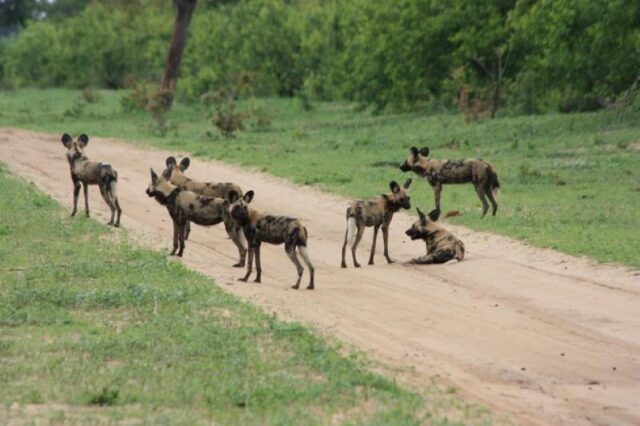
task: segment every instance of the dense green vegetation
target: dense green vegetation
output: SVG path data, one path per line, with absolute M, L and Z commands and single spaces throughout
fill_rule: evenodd
M 600 261 L 612 261 L 640 267 L 640 233 L 633 232 L 640 220 L 640 163 L 639 116 L 630 114 L 624 117 L 612 112 L 564 114 L 502 118 L 469 124 L 453 113 L 428 116 L 409 114 L 375 116 L 357 111 L 348 103 L 315 103 L 313 111 L 305 111 L 299 99 L 254 100 L 240 104 L 239 110 L 260 109 L 272 113 L 273 123 L 266 129 L 255 124 L 231 139 L 221 138 L 209 119 L 210 111 L 202 105 L 176 104 L 169 117 L 171 129 L 166 136 L 154 135 L 155 123 L 145 112 L 124 112 L 119 102 L 129 94 L 119 91 L 103 91 L 101 102 L 85 103 L 79 91 L 53 89 L 44 91 L 26 90 L 5 93 L 0 100 L 0 124 L 60 133 L 68 132 L 120 138 L 174 150 L 177 155 L 186 153 L 255 167 L 304 185 L 315 184 L 344 195 L 356 197 L 375 196 L 387 188 L 388 181 L 406 178 L 397 168 L 412 146 L 430 146 L 435 158 L 480 157 L 491 161 L 497 168 L 503 186 L 498 217 L 480 220 L 480 204 L 471 185 L 445 187 L 442 201 L 444 210 L 460 210 L 464 215 L 449 220 L 454 223 L 518 238 L 538 246 L 549 247 L 571 253 L 588 255 Z M 425 181 L 417 180 L 412 193 L 413 204 L 427 209 L 434 204 L 431 189 Z M 212 180 L 225 180 L 225 176 L 212 176 Z
M 69 220 L 67 211 L 25 182 L 8 175 L 0 163 L 0 389 L 0 417 L 18 422 L 81 424 L 93 423 L 198 424 L 202 423 L 239 424 L 420 424 L 427 420 L 438 424 L 450 419 L 481 421 L 487 413 L 461 403 L 455 396 L 439 393 L 429 384 L 425 384 L 430 403 L 368 369 L 368 364 L 360 355 L 340 355 L 348 351 L 318 337 L 299 324 L 280 321 L 222 291 L 213 282 L 158 253 L 133 247 L 126 240 L 124 231 L 117 231 L 82 216 Z
M 621 0 L 494 0 L 478 2 L 463 0 L 251 0 L 217 1 L 200 1 L 191 28 L 178 91 L 183 100 L 197 101 L 201 95 L 252 76 L 249 91 L 260 96 L 298 96 L 332 100 L 353 100 L 376 109 L 449 108 L 456 105 L 470 118 L 491 113 L 503 104 L 518 112 L 593 110 L 610 104 L 631 101 L 625 94 L 640 73 L 640 3 Z M 0 44 L 0 78 L 6 86 L 122 87 L 140 80 L 158 81 L 172 28 L 171 2 L 157 0 L 105 1 L 68 0 L 38 5 L 45 10 L 21 18 L 27 28 Z

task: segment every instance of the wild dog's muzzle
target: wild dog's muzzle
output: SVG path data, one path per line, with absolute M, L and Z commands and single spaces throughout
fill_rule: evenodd
M 401 171 L 406 172 L 410 171 L 411 169 L 411 167 L 405 159 L 405 162 L 402 163 L 399 168 L 400 168 Z
M 422 238 L 422 234 L 419 230 L 415 229 L 413 226 L 404 233 L 411 238 L 411 240 L 421 239 Z

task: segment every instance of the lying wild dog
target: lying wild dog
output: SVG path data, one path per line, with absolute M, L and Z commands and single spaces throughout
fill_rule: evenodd
M 409 263 L 418 264 L 424 264 L 445 263 L 452 260 L 461 261 L 464 257 L 464 244 L 452 234 L 435 223 L 440 215 L 440 211 L 436 209 L 429 213 L 428 218 L 418 209 L 419 218 L 406 233 L 412 240 L 421 239 L 426 241 L 427 255 L 412 259 Z
M 242 197 L 232 194 L 230 198 L 231 203 L 229 207 L 230 215 L 243 230 L 249 246 L 249 257 L 246 275 L 239 280 L 246 282 L 251 274 L 253 259 L 255 255 L 256 273 L 255 283 L 261 282 L 261 276 L 260 247 L 263 242 L 278 245 L 284 243 L 286 253 L 297 269 L 298 277 L 296 283 L 292 288 L 298 290 L 304 269 L 296 254 L 296 247 L 310 271 L 310 280 L 307 289 L 314 290 L 314 269 L 307 251 L 307 230 L 298 219 L 282 216 L 276 216 L 264 214 L 248 206 L 254 195 L 254 191 L 249 191 Z
M 351 247 L 352 256 L 355 267 L 361 267 L 356 258 L 356 250 L 366 227 L 374 227 L 373 241 L 369 261 L 370 266 L 374 264 L 375 249 L 378 230 L 382 227 L 384 246 L 384 255 L 388 263 L 393 263 L 388 253 L 388 233 L 393 214 L 402 208 L 407 209 L 411 208 L 408 192 L 412 180 L 408 179 L 401 188 L 396 181 L 392 181 L 389 186 L 392 192 L 369 200 L 358 200 L 351 203 L 346 212 L 347 224 L 344 243 L 342 249 L 342 260 L 341 267 L 347 268 L 345 257 L 346 249 L 348 242 Z
M 190 165 L 190 159 L 187 157 L 183 158 L 179 165 L 174 157 L 171 156 L 166 159 L 166 168 L 162 174 L 163 178 L 181 189 L 191 191 L 204 196 L 217 198 L 228 199 L 231 191 L 242 196 L 243 194 L 242 190 L 238 185 L 229 182 L 221 183 L 201 182 L 193 180 L 185 176 L 183 173 Z M 241 230 L 232 220 L 225 221 L 225 229 L 230 238 L 238 249 L 240 257 L 239 261 L 232 266 L 236 267 L 244 267 L 247 250 L 246 241 Z M 190 233 L 190 224 L 187 222 L 185 233 L 185 240 L 187 240 Z
M 410 156 L 401 164 L 400 169 L 404 172 L 412 170 L 417 174 L 426 178 L 433 189 L 436 209 L 440 210 L 440 197 L 443 184 L 473 183 L 478 196 L 482 203 L 482 218 L 486 215 L 489 206 L 486 199 L 488 198 L 492 206 L 492 213 L 495 217 L 498 207 L 495 198 L 500 187 L 498 177 L 494 167 L 489 163 L 480 159 L 450 160 L 438 160 L 429 158 L 429 147 L 424 147 L 420 150 L 412 146 Z
M 102 196 L 111 211 L 111 218 L 107 225 L 112 225 L 116 227 L 120 225 L 121 210 L 116 191 L 118 175 L 111 165 L 95 162 L 91 162 L 84 154 L 83 150 L 89 141 L 89 137 L 85 134 L 81 134 L 75 142 L 70 135 L 65 133 L 61 140 L 67 151 L 66 155 L 69 163 L 71 173 L 71 177 L 74 187 L 74 193 L 73 209 L 70 216 L 75 216 L 77 209 L 77 204 L 82 183 L 84 193 L 86 217 L 90 217 L 88 197 L 88 185 L 98 185 Z
M 184 190 L 170 183 L 163 176 L 159 177 L 151 168 L 151 183 L 146 191 L 147 195 L 154 198 L 162 205 L 166 206 L 173 222 L 174 231 L 172 255 L 182 256 L 185 246 L 185 236 L 187 224 L 191 221 L 199 225 L 210 226 L 223 222 L 228 223 L 232 221 L 228 213 L 229 201 L 224 199 L 204 196 L 188 190 Z

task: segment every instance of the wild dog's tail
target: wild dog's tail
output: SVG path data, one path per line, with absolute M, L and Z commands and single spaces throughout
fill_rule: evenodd
M 300 247 L 306 247 L 308 238 L 308 233 L 306 227 L 305 227 L 301 224 L 299 224 L 296 230 L 297 234 L 297 245 Z
M 347 220 L 347 229 L 345 238 L 349 247 L 353 245 L 356 234 L 357 229 L 356 218 L 353 212 L 351 207 L 349 207 L 346 214 Z
M 117 171 L 113 169 L 110 165 L 102 165 L 102 177 L 103 185 L 106 191 L 108 196 L 114 204 L 117 203 L 117 184 L 118 176 Z
M 308 254 L 306 243 L 304 244 L 306 245 L 300 245 L 299 244 L 298 249 L 302 257 L 304 262 L 305 262 L 311 273 L 313 276 L 314 267 L 312 263 Z M 305 234 L 306 232 L 306 227 L 305 229 Z
M 499 195 L 501 186 L 498 177 L 497 173 L 492 165 L 488 164 L 488 170 L 487 190 L 491 191 L 496 199 Z

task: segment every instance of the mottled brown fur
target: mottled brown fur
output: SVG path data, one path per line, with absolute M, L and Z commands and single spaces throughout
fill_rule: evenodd
M 411 183 L 409 178 L 401 188 L 394 180 L 390 184 L 391 193 L 368 200 L 357 200 L 352 202 L 346 211 L 347 225 L 344 242 L 342 249 L 342 259 L 341 266 L 346 269 L 346 247 L 350 238 L 354 238 L 351 248 L 352 256 L 355 267 L 361 267 L 356 258 L 356 250 L 366 227 L 374 227 L 373 241 L 370 255 L 369 264 L 373 266 L 374 262 L 375 249 L 378 231 L 382 228 L 384 247 L 384 255 L 389 263 L 393 263 L 388 253 L 388 233 L 393 214 L 402 208 L 406 209 L 410 208 L 410 197 L 407 193 Z
M 75 215 L 77 211 L 77 204 L 81 185 L 83 188 L 85 203 L 85 212 L 87 217 L 90 217 L 88 197 L 88 185 L 98 185 L 101 195 L 111 211 L 111 217 L 108 224 L 118 227 L 120 224 L 121 210 L 116 191 L 118 175 L 111 165 L 95 162 L 91 162 L 84 154 L 84 149 L 89 141 L 89 137 L 85 134 L 80 135 L 75 142 L 70 135 L 65 133 L 61 139 L 63 144 L 67 150 L 66 156 L 70 167 L 71 177 L 74 187 L 73 193 L 74 197 L 71 216 Z
M 440 211 L 436 209 L 431 212 L 427 217 L 418 209 L 419 218 L 406 233 L 412 240 L 423 239 L 426 243 L 427 255 L 412 259 L 409 263 L 422 264 L 445 263 L 454 259 L 460 261 L 464 258 L 464 244 L 452 234 L 435 223 L 440 215 Z
M 300 284 L 304 269 L 297 256 L 296 249 L 298 250 L 309 270 L 310 280 L 307 289 L 314 289 L 314 269 L 307 252 L 307 231 L 300 220 L 294 218 L 264 214 L 250 207 L 249 203 L 253 200 L 254 192 L 249 190 L 243 197 L 238 197 L 231 202 L 229 209 L 230 215 L 242 229 L 247 240 L 249 249 L 249 255 L 246 275 L 239 280 L 246 282 L 252 273 L 252 263 L 255 256 L 256 274 L 255 282 L 261 282 L 261 274 L 260 247 L 263 242 L 276 245 L 284 243 L 286 253 L 296 268 L 298 276 L 294 289 L 298 289 Z
M 400 168 L 403 172 L 412 171 L 421 176 L 426 178 L 433 189 L 436 209 L 440 210 L 440 198 L 443 184 L 453 184 L 472 183 L 483 206 L 482 216 L 486 216 L 489 206 L 486 199 L 487 197 L 492 207 L 492 215 L 496 215 L 498 206 L 494 196 L 500 187 L 498 177 L 494 167 L 489 163 L 480 159 L 450 160 L 438 160 L 429 158 L 429 147 L 424 147 L 419 150 L 412 146 L 410 156 L 401 164 Z
M 207 197 L 188 190 L 184 190 L 172 184 L 151 170 L 151 182 L 146 192 L 149 197 L 153 197 L 162 205 L 166 206 L 172 220 L 174 228 L 172 255 L 182 256 L 185 246 L 185 238 L 187 223 L 192 222 L 204 226 L 211 226 L 223 222 L 232 223 L 228 211 L 229 201 L 221 198 Z
M 230 191 L 234 191 L 242 197 L 243 191 L 237 184 L 229 182 L 200 182 L 186 177 L 183 172 L 190 166 L 190 159 L 187 157 L 183 158 L 179 165 L 174 157 L 168 157 L 166 160 L 166 169 L 162 172 L 163 177 L 174 185 L 186 190 L 192 191 L 205 196 L 228 199 Z
M 168 157 L 166 160 L 166 167 L 162 174 L 163 178 L 179 188 L 190 191 L 209 197 L 227 199 L 232 192 L 242 196 L 243 194 L 242 189 L 236 184 L 229 182 L 216 183 L 210 182 L 201 182 L 193 180 L 185 176 L 183 172 L 190 166 L 190 159 L 187 157 L 183 158 L 179 165 L 174 157 Z M 239 251 L 239 261 L 232 266 L 236 267 L 243 267 L 245 263 L 247 248 L 246 242 L 241 230 L 233 221 L 225 221 L 225 229 L 228 235 Z M 185 233 L 185 240 L 187 240 L 190 233 L 190 226 L 187 222 Z

